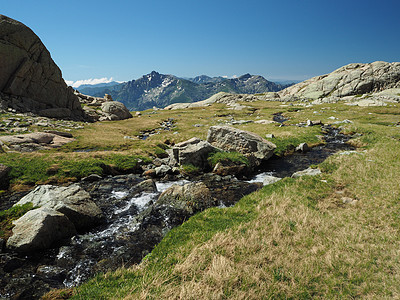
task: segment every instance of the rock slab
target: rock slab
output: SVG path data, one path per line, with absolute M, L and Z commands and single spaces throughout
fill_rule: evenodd
M 329 74 L 318 76 L 289 87 L 279 92 L 280 99 L 294 97 L 312 99 L 316 99 L 326 97 L 344 97 L 382 91 L 386 89 L 396 88 L 400 88 L 400 62 L 395 62 L 391 63 L 381 61 L 365 64 L 357 63 L 349 64 L 340 68 Z

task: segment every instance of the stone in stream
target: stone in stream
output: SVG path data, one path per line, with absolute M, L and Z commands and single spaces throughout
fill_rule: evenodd
M 213 169 L 213 173 L 221 176 L 234 175 L 239 177 L 243 175 L 247 175 L 250 171 L 250 167 L 243 163 L 237 163 L 229 161 L 222 161 L 217 163 Z
M 98 207 L 92 200 L 89 194 L 77 184 L 74 184 L 67 187 L 60 187 L 49 185 L 40 185 L 14 205 L 22 205 L 26 203 L 32 203 L 34 207 L 46 207 L 57 211 L 66 215 L 75 226 L 78 231 L 84 231 L 100 223 L 104 217 L 101 210 Z
M 263 180 L 263 184 L 264 186 L 272 184 L 276 182 L 277 182 L 282 179 L 282 178 L 266 175 L 268 176 L 265 176 Z
M 7 248 L 12 249 L 18 252 L 30 252 L 49 248 L 54 244 L 65 239 L 67 239 L 76 234 L 76 230 L 74 224 L 63 214 L 47 207 L 43 207 L 29 211 L 20 218 L 13 222 L 15 226 L 12 230 L 13 234 L 7 241 Z
M 160 196 L 157 202 L 158 205 L 167 205 L 172 207 L 181 211 L 188 216 L 192 215 L 197 212 L 201 211 L 212 206 L 213 202 L 210 191 L 205 184 L 201 182 L 195 183 L 189 183 L 182 186 L 178 185 L 174 185 L 163 192 Z

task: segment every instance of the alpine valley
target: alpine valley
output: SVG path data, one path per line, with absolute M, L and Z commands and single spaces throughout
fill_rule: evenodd
M 114 100 L 124 103 L 129 110 L 145 110 L 155 106 L 161 108 L 169 105 L 173 103 L 189 103 L 204 100 L 219 92 L 225 92 L 237 94 L 252 94 L 270 92 L 277 92 L 291 85 L 292 84 L 285 84 L 275 83 L 267 80 L 262 76 L 246 74 L 237 78 L 211 77 L 204 75 L 186 79 L 177 77 L 173 75 L 166 75 L 153 71 L 151 73 L 143 76 L 137 80 L 133 80 L 128 82 L 96 86 L 82 86 L 78 88 L 81 93 L 92 96 L 101 97 L 105 94 L 110 94 Z

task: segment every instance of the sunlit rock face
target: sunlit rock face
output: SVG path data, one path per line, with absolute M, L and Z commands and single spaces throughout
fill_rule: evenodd
M 67 86 L 62 77 L 61 71 L 52 59 L 49 52 L 36 34 L 30 28 L 19 22 L 3 15 L 0 15 L 0 92 L 4 95 L 13 97 L 1 97 L 2 106 L 9 107 L 22 112 L 28 111 L 49 117 L 64 118 L 82 119 L 84 115 L 77 97 L 73 92 L 72 88 Z

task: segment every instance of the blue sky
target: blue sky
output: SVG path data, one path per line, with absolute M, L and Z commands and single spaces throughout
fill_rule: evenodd
M 187 77 L 205 74 L 212 76 L 233 76 L 247 73 L 261 75 L 269 79 L 290 79 L 301 80 L 330 72 L 348 63 L 357 62 L 366 63 L 378 60 L 391 61 L 400 61 L 400 17 L 400 0 L 345 0 L 283 0 L 279 1 L 259 0 L 208 0 L 198 1 L 192 0 L 100 1 L 59 1 L 3 0 L 0 6 L 0 13 L 20 21 L 30 27 L 41 39 L 51 53 L 54 60 L 62 70 L 64 79 L 74 81 L 92 78 L 112 78 L 119 81 L 133 80 L 154 70 L 161 73 Z

